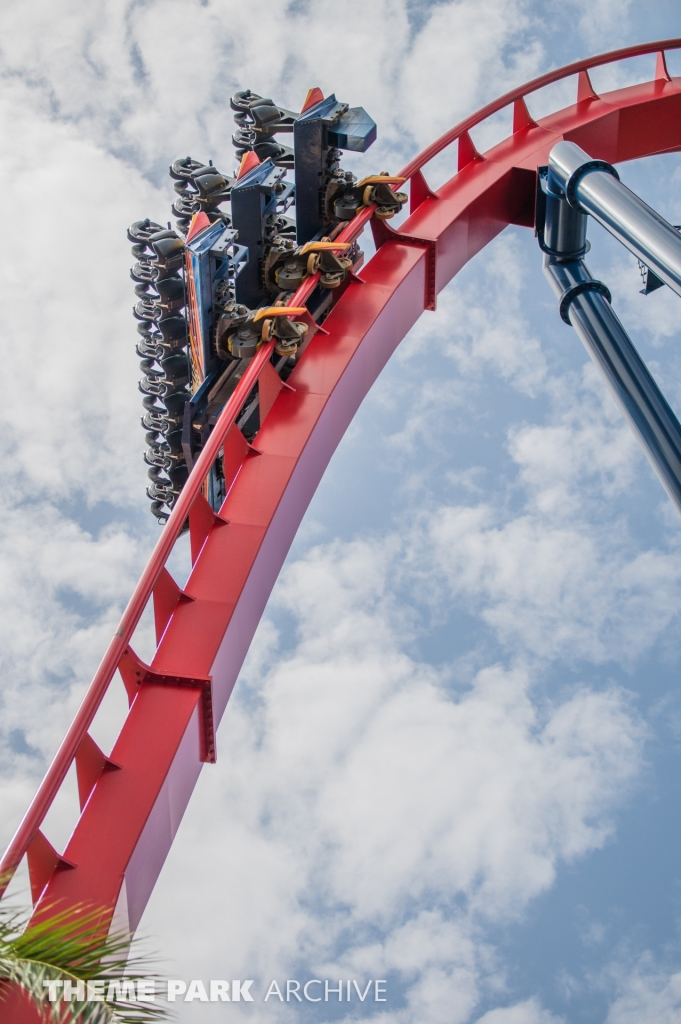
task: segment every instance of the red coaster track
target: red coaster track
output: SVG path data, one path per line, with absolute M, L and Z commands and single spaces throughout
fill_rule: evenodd
M 397 345 L 460 268 L 509 224 L 533 227 L 537 165 L 546 164 L 550 148 L 562 138 L 576 142 L 593 156 L 615 162 L 681 149 L 681 79 L 669 76 L 663 51 L 681 48 L 681 38 L 631 47 L 572 64 L 511 91 L 455 126 L 399 172 L 410 180 L 410 215 L 397 231 L 372 217 L 373 207 L 361 212 L 339 238 L 352 241 L 370 221 L 378 250 L 357 279 L 351 281 L 323 325 L 316 334 L 286 385 L 268 362 L 273 342 L 261 349 L 229 401 L 180 496 L 77 715 L 1 863 L 0 872 L 12 872 L 27 854 L 34 903 L 92 903 L 110 915 L 125 908 L 131 929 L 136 929 L 176 832 L 204 761 L 215 761 L 215 734 L 252 638 L 297 529 L 335 449 L 364 398 Z M 42 822 L 75 759 L 82 812 L 64 852 L 57 854 L 41 831 Z M 130 697 L 130 710 L 108 758 L 98 748 L 87 732 L 117 670 Z M 654 80 L 598 96 L 591 85 L 589 69 L 631 57 L 658 53 Z M 577 75 L 577 103 L 534 122 L 523 97 L 571 75 Z M 513 107 L 513 134 L 483 155 L 477 152 L 468 131 L 509 105 Z M 158 648 L 149 667 L 138 659 L 129 644 L 145 607 L 153 596 Z M 183 591 L 174 583 L 165 566 L 188 514 L 193 568 Z M 201 495 L 202 482 L 221 448 L 225 454 L 225 476 L 233 482 L 218 516 Z M 458 140 L 458 173 L 435 192 L 428 187 L 421 168 Z M 251 448 L 234 421 L 257 381 L 262 425 Z M 309 278 L 291 301 L 300 307 L 317 281 Z

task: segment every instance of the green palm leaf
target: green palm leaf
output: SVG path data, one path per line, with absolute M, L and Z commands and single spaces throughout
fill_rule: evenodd
M 102 936 L 102 923 L 106 916 L 101 911 L 79 906 L 60 911 L 42 913 L 38 922 L 28 924 L 27 915 L 18 911 L 5 901 L 0 901 L 0 980 L 22 986 L 49 1024 L 149 1024 L 169 1019 L 167 1005 L 126 998 L 120 982 L 141 978 L 158 983 L 160 978 L 155 970 L 155 960 L 138 951 L 137 941 L 127 932 Z M 49 1002 L 46 981 L 69 982 L 76 997 L 71 1001 Z M 87 995 L 87 988 L 78 992 L 77 982 L 103 981 L 104 1002 L 78 996 Z M 0 986 L 0 1001 L 3 997 L 4 986 Z

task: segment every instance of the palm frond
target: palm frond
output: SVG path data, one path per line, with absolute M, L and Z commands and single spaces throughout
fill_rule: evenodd
M 141 1001 L 136 997 L 128 1000 L 121 982 L 142 979 L 155 982 L 156 988 L 160 979 L 156 969 L 157 961 L 139 949 L 139 941 L 125 932 L 101 934 L 105 915 L 99 910 L 81 906 L 43 912 L 37 921 L 29 924 L 27 915 L 4 901 L 0 901 L 0 979 L 23 987 L 49 1024 L 152 1024 L 168 1019 L 169 1012 L 165 1004 Z M 77 997 L 71 1001 L 49 1002 L 45 981 L 69 982 Z M 103 981 L 103 1002 L 87 998 L 87 981 Z M 76 988 L 79 982 L 85 985 L 85 990 Z

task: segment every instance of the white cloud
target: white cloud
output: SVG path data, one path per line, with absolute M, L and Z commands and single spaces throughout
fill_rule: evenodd
M 641 1021 L 651 1024 L 677 1024 L 681 1019 L 681 972 L 670 974 L 662 969 L 650 952 L 645 952 L 636 963 L 620 963 L 613 966 L 612 973 L 618 992 L 609 1009 L 607 1024 L 637 1024 Z
M 138 174 L 104 152 L 100 146 L 81 137 L 72 125 L 57 123 L 31 110 L 31 98 L 25 87 L 15 84 L 0 100 L 0 124 L 13 145 L 0 159 L 0 181 L 4 194 L 13 196 L 5 211 L 5 229 L 12 244 L 3 246 L 0 269 L 11 290 L 12 301 L 3 303 L 0 313 L 2 360 L 8 371 L 0 417 L 6 441 L 3 461 L 6 473 L 23 478 L 21 484 L 33 497 L 37 492 L 60 500 L 80 489 L 90 502 L 138 503 L 145 475 L 139 453 L 144 438 L 139 423 L 141 404 L 136 384 L 139 373 L 134 349 L 136 334 L 131 314 L 134 296 L 128 273 L 130 258 L 124 230 L 140 211 L 154 205 L 154 193 Z
M 538 1001 L 534 998 L 508 1007 L 501 1008 L 490 1011 L 478 1019 L 477 1024 L 557 1024 L 564 1019 L 559 1018 L 542 1008 Z
M 0 699 L 0 762 L 8 789 L 3 788 L 2 841 L 8 841 L 39 775 L 52 757 L 75 712 L 86 687 L 108 643 L 133 584 L 145 549 L 121 527 L 104 528 L 97 540 L 44 500 L 12 508 L 11 494 L 1 503 L 3 528 L 0 540 L 0 667 L 3 683 Z
M 621 542 L 627 540 L 579 521 L 566 526 L 542 523 L 539 518 L 526 513 L 503 523 L 487 505 L 442 507 L 426 526 L 432 547 L 424 552 L 432 558 L 424 564 L 427 586 L 433 589 L 433 579 L 444 578 L 450 595 L 460 599 L 491 626 L 502 642 L 517 650 L 548 658 L 586 658 L 596 663 L 611 660 L 629 660 L 648 650 L 681 609 L 678 557 L 656 550 L 627 553 Z M 445 596 L 433 591 L 439 601 Z
M 482 0 L 481 3 L 447 3 L 434 6 L 424 28 L 414 41 L 403 72 L 402 105 L 404 122 L 410 127 L 417 144 L 425 145 L 468 114 L 479 104 L 507 91 L 513 85 L 534 77 L 544 54 L 541 44 L 533 38 L 526 4 L 519 0 L 504 3 L 497 0 Z M 424 102 L 424 97 L 435 85 L 437 102 Z
M 628 45 L 633 45 L 632 32 L 632 16 L 635 12 L 635 7 L 631 0 L 577 0 L 570 7 L 570 16 L 576 20 L 582 43 L 588 47 L 588 53 L 601 53 Z M 605 76 L 602 70 L 598 69 L 602 76 L 603 88 L 615 89 L 630 83 L 630 61 L 605 68 Z
M 330 0 L 296 8 L 255 0 L 247 7 L 233 0 L 189 4 L 175 0 L 136 5 L 104 0 L 95 6 L 72 0 L 42 6 L 40 19 L 19 3 L 7 3 L 0 18 L 2 37 L 13 41 L 2 50 L 2 65 L 32 83 L 44 105 L 117 150 L 131 149 L 151 166 L 159 166 L 159 154 L 170 146 L 178 150 L 210 144 L 218 161 L 230 157 L 231 116 L 226 103 L 232 90 L 248 86 L 267 95 L 275 92 L 282 103 L 298 109 L 312 84 L 370 108 L 390 146 L 401 148 L 405 128 L 419 146 L 497 88 L 535 74 L 543 51 L 525 35 L 531 29 L 523 1 L 484 0 L 483 9 L 471 0 L 434 5 L 424 16 L 414 39 L 406 3 L 347 1 L 341 18 Z M 267 24 L 267 46 L 253 27 Z M 423 96 L 437 92 L 439 103 L 423 102 Z
M 424 532 L 388 527 L 370 541 L 320 547 L 289 567 L 276 598 L 280 633 L 266 620 L 219 738 L 219 767 L 207 770 L 144 923 L 191 977 L 306 968 L 374 975 L 380 968 L 404 988 L 404 1006 L 382 1017 L 395 1024 L 470 1021 L 495 1002 L 483 1024 L 554 1024 L 536 997 L 517 1001 L 495 944 L 495 927 L 518 920 L 564 865 L 602 846 L 614 833 L 617 809 L 637 783 L 645 732 L 624 691 L 584 684 L 549 701 L 551 659 L 632 659 L 646 652 L 679 609 L 677 556 L 636 542 L 610 506 L 640 484 L 640 458 L 593 374 L 558 376 L 549 368 L 538 329 L 527 321 L 521 287 L 528 270 L 519 240 L 504 236 L 485 256 L 486 290 L 459 286 L 442 296 L 439 314 L 425 319 L 399 355 L 403 383 L 380 400 L 403 411 L 406 423 L 386 442 L 391 459 L 403 458 L 405 479 L 416 478 L 433 445 L 434 427 L 457 411 L 485 413 L 490 380 L 521 401 L 506 440 L 515 478 L 508 484 L 478 465 L 456 471 L 475 503 L 453 505 L 440 490 L 424 501 Z M 8 0 L 0 12 L 0 122 L 11 145 L 0 158 L 5 240 L 0 270 L 11 297 L 0 310 L 6 385 L 0 416 L 4 439 L 0 581 L 2 823 L 10 831 L 27 803 L 37 775 L 61 738 L 154 535 L 146 516 L 126 225 L 146 213 L 164 221 L 171 194 L 164 171 L 170 157 L 189 152 L 231 168 L 229 94 L 248 85 L 296 108 L 312 84 L 366 107 L 379 123 L 379 140 L 362 167 L 393 167 L 468 110 L 548 66 L 545 15 L 523 2 L 458 0 L 420 9 L 404 2 L 274 5 L 269 0 L 147 3 L 71 0 L 29 5 Z M 479 651 L 465 687 L 412 652 L 431 602 L 466 611 L 513 651 L 505 665 Z M 621 994 L 612 1014 L 653 1003 L 676 1008 L 673 984 L 642 969 L 639 990 Z M 592 25 L 613 27 L 613 8 L 607 1 L 588 5 Z M 91 527 L 86 512 L 105 503 L 109 527 Z M 671 333 L 669 309 L 656 322 L 659 338 Z M 462 662 L 468 653 L 465 636 L 448 648 Z M 447 367 L 433 379 L 431 352 Z M 537 397 L 551 406 L 545 418 L 532 403 Z M 252 26 L 267 23 L 267 46 Z M 414 522 L 412 497 L 401 522 Z
M 462 421 L 459 438 L 471 433 L 466 413 L 480 412 L 484 366 L 515 388 L 545 398 L 544 413 L 525 405 L 529 422 L 515 422 L 507 429 L 507 450 L 512 461 L 501 481 L 493 482 L 474 465 L 458 474 L 465 484 L 472 472 L 481 497 L 465 503 L 444 502 L 436 490 L 416 519 L 404 556 L 423 583 L 418 596 L 435 607 L 448 607 L 450 602 L 483 619 L 516 657 L 527 655 L 550 659 L 630 662 L 653 646 L 681 609 L 675 523 L 670 521 L 669 542 L 645 549 L 631 533 L 626 517 L 627 501 L 645 488 L 666 508 L 667 499 L 595 368 L 587 361 L 579 371 L 549 372 L 538 342 L 533 338 L 519 309 L 520 280 L 514 268 L 520 261 L 512 258 L 517 239 L 499 239 L 492 245 L 491 298 L 486 307 L 474 299 L 475 284 L 465 289 L 452 285 L 447 315 L 429 339 L 425 323 L 420 324 L 398 358 L 405 368 L 416 367 L 428 342 L 441 346 L 445 354 L 454 358 L 459 380 L 440 375 L 434 382 L 416 376 L 415 395 L 406 386 L 382 398 L 405 410 L 405 426 L 389 437 L 389 445 L 403 460 L 414 445 L 427 451 L 451 443 L 452 430 L 446 419 L 455 413 Z M 508 309 L 511 332 L 507 344 L 496 347 L 480 325 L 504 325 L 503 310 Z M 411 494 L 418 495 L 425 472 L 423 458 L 412 461 L 414 478 Z M 566 328 L 570 344 L 578 341 Z
M 548 423 L 513 426 L 509 432 L 509 452 L 518 466 L 520 479 L 526 488 L 528 500 L 536 513 L 551 516 L 555 521 L 568 520 L 583 509 L 588 500 L 597 497 L 615 510 L 618 500 L 630 490 L 643 460 L 633 435 L 593 365 L 587 362 L 579 376 L 567 373 L 546 383 L 554 409 Z
M 215 923 L 210 939 L 191 954 L 204 973 L 220 964 L 273 977 L 304 962 L 319 977 L 385 970 L 406 986 L 406 1010 L 390 1012 L 390 1021 L 468 1021 L 480 997 L 480 985 L 499 970 L 480 930 L 487 923 L 518 919 L 530 901 L 552 884 L 558 864 L 601 846 L 612 830 L 611 813 L 638 775 L 643 733 L 621 692 L 580 690 L 541 712 L 530 696 L 528 674 L 495 666 L 484 669 L 458 694 L 450 690 L 446 677 L 405 653 L 402 610 L 395 607 L 387 583 L 392 561 L 400 557 L 393 545 L 337 544 L 315 549 L 284 572 L 274 605 L 288 613 L 299 640 L 288 654 L 267 633 L 264 650 L 245 672 L 248 687 L 234 702 L 218 740 L 222 772 L 206 773 L 189 813 L 179 851 L 173 851 L 146 920 L 147 927 L 168 936 L 170 950 L 183 942 L 174 922 L 182 920 L 182 933 L 209 899 Z M 189 893 L 179 886 L 197 841 L 205 851 L 210 896 L 197 875 Z
M 465 378 L 480 380 L 489 369 L 524 394 L 534 398 L 544 384 L 547 371 L 546 362 L 539 339 L 534 336 L 521 307 L 521 289 L 527 274 L 519 238 L 510 233 L 498 237 L 490 246 L 486 258 L 484 299 L 480 293 L 480 284 L 477 280 L 464 286 L 455 281 L 438 299 L 439 309 L 435 316 L 428 314 L 421 320 L 399 351 L 397 359 L 405 363 L 422 358 L 430 347 L 440 351 L 453 362 L 459 374 Z

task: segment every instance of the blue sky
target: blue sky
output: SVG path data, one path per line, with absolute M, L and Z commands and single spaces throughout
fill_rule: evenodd
M 679 888 L 681 536 L 677 517 L 572 331 L 560 321 L 532 233 L 510 228 L 463 270 L 406 339 L 366 400 L 334 458 L 301 527 L 218 735 L 218 764 L 205 770 L 142 924 L 177 978 L 254 978 L 260 991 L 272 978 L 388 978 L 388 1002 L 346 1005 L 185 1004 L 180 1022 L 368 1019 L 387 1024 L 624 1024 L 681 1022 L 681 892 Z M 249 87 L 295 109 L 312 85 L 366 108 L 379 124 L 379 140 L 357 167 L 395 170 L 448 126 L 517 83 L 590 53 L 681 34 L 681 13 L 674 2 L 471 0 L 438 3 L 160 2 L 6 1 L 0 14 L 0 118 L 8 144 L 0 156 L 5 236 L 0 338 L 4 359 L 0 572 L 0 839 L 8 840 L 73 714 L 158 532 L 146 499 L 126 225 L 141 216 L 168 219 L 170 160 L 186 153 L 232 168 L 230 94 Z M 591 224 L 589 267 L 611 287 L 615 308 L 677 411 L 681 411 L 678 299 L 667 290 L 642 298 L 636 261 Z M 681 158 L 670 156 L 621 167 L 622 178 L 675 223 L 681 223 Z M 74 822 L 75 795 L 66 791 L 47 823 L 54 844 L 64 843 Z M 96 726 L 102 745 L 112 741 L 125 701 L 115 692 Z M 603 89 L 651 70 L 651 60 L 593 77 Z M 136 646 L 149 649 L 148 623 Z

